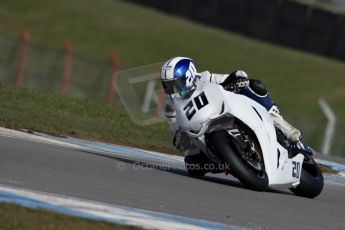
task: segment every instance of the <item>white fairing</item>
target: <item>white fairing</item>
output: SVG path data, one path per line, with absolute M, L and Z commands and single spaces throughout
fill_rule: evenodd
M 205 150 L 204 135 L 210 123 L 215 119 L 224 116 L 229 116 L 238 118 L 250 128 L 253 130 L 256 135 L 262 150 L 265 165 L 265 169 L 268 176 L 270 186 L 279 186 L 296 187 L 299 183 L 301 170 L 304 157 L 301 153 L 289 160 L 287 150 L 278 143 L 275 129 L 271 117 L 265 108 L 258 103 L 245 96 L 224 90 L 222 86 L 205 82 L 197 81 L 197 88 L 192 96 L 184 100 L 175 97 L 176 115 L 176 119 L 180 127 L 192 137 L 197 140 L 199 144 L 199 148 Z

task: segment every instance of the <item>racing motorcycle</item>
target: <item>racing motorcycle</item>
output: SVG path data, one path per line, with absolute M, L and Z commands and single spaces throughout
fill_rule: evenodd
M 299 153 L 290 156 L 287 149 L 289 142 L 279 129 L 275 128 L 272 118 L 264 107 L 255 101 L 243 95 L 237 94 L 223 88 L 224 86 L 198 81 L 196 89 L 188 98 L 175 98 L 176 114 L 176 119 L 181 129 L 208 161 L 203 162 L 211 162 L 215 167 L 212 172 L 229 172 L 243 184 L 250 189 L 261 191 L 271 188 L 288 187 L 295 195 L 311 198 L 318 196 L 322 191 L 324 182 L 322 174 L 312 155 Z M 201 176 L 208 172 L 201 167 L 192 167 L 186 164 L 188 173 L 193 176 Z M 226 168 L 221 169 L 221 165 Z

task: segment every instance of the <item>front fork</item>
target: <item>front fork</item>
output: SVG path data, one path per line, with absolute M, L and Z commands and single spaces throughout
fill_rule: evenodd
M 237 127 L 232 128 L 227 130 L 228 133 L 232 138 L 238 148 L 243 152 L 247 152 L 251 150 L 252 146 L 250 142 L 241 132 Z

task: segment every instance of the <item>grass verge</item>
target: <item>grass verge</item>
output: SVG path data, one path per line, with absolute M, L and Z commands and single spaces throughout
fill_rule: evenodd
M 62 40 L 67 37 L 71 39 L 77 53 L 104 60 L 111 50 L 115 50 L 123 60 L 123 68 L 165 61 L 173 56 L 189 56 L 195 59 L 199 70 L 209 69 L 210 71 L 228 73 L 236 69 L 244 69 L 254 78 L 259 78 L 263 80 L 269 89 L 273 97 L 283 112 L 296 111 L 303 113 L 307 116 L 323 118 L 324 116 L 318 105 L 318 100 L 320 96 L 326 97 L 336 112 L 339 119 L 345 120 L 345 107 L 343 106 L 345 98 L 345 65 L 344 61 L 338 61 L 286 48 L 247 38 L 237 34 L 212 28 L 123 1 L 115 0 L 104 0 L 95 2 L 91 0 L 68 0 L 52 1 L 38 0 L 34 1 L 20 0 L 2 0 L 0 7 L 0 32 L 13 35 L 17 32 L 18 28 L 25 26 L 31 34 L 32 43 L 48 44 L 53 47 L 62 47 Z M 43 59 L 30 68 L 39 70 L 43 68 Z M 56 72 L 42 75 L 48 77 Z
M 318 164 L 319 168 L 320 168 L 321 172 L 329 174 L 338 174 L 338 172 L 327 166 Z
M 147 126 L 139 126 L 134 124 L 130 119 L 124 109 L 100 103 L 39 91 L 34 91 L 24 88 L 16 88 L 9 86 L 0 86 L 0 126 L 15 129 L 20 129 L 24 128 L 34 131 L 38 131 L 60 136 L 65 135 L 126 145 L 137 147 L 177 153 L 174 149 L 171 142 L 172 137 L 168 127 L 165 123 L 161 123 Z
M 16 229 L 37 230 L 42 229 L 46 230 L 65 229 L 80 229 L 87 230 L 91 229 L 108 230 L 133 230 L 140 229 L 142 228 L 122 226 L 104 222 L 91 220 L 75 217 L 73 217 L 48 211 L 41 209 L 35 209 L 27 208 L 17 205 L 6 203 L 0 203 L 0 223 L 1 229 Z

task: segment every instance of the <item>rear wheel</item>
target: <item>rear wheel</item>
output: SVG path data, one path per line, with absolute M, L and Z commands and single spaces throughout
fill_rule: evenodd
M 232 138 L 226 131 L 222 130 L 210 134 L 209 139 L 210 142 L 217 154 L 226 162 L 230 165 L 230 170 L 231 174 L 237 178 L 247 187 L 251 189 L 260 191 L 268 189 L 268 178 L 266 173 L 262 156 L 261 150 L 259 146 L 255 141 L 255 139 L 251 137 L 251 133 L 246 133 L 246 140 L 250 148 L 246 151 L 242 150 Z
M 324 180 L 321 172 L 316 162 L 311 158 L 304 161 L 302 166 L 302 170 L 301 174 L 300 183 L 296 188 L 291 188 L 290 190 L 296 195 L 309 198 L 313 198 L 317 196 L 322 192 L 324 184 Z

